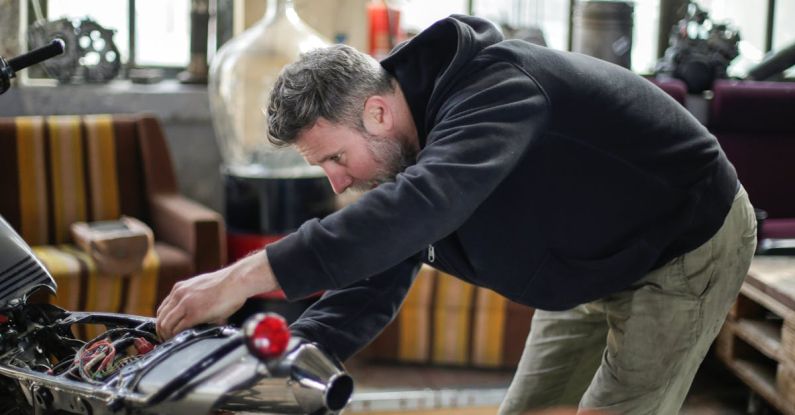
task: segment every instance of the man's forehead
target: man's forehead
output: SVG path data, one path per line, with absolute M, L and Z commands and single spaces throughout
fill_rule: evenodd
M 312 145 L 312 143 L 307 140 L 303 140 L 299 138 L 294 144 L 294 146 L 299 153 L 308 163 L 312 164 L 316 164 L 318 158 L 316 146 Z
M 312 127 L 300 133 L 295 143 L 295 147 L 302 156 L 310 162 L 318 162 L 325 158 L 332 156 L 339 151 L 351 137 L 356 134 L 353 130 L 340 124 L 330 122 L 324 119 L 320 118 Z
M 338 146 L 336 137 L 328 131 L 320 131 L 313 128 L 302 133 L 295 142 L 295 147 L 300 154 L 311 164 L 317 164 L 332 153 L 335 153 Z

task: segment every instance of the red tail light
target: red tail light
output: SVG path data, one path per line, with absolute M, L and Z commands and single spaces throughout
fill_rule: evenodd
M 259 313 L 249 318 L 244 325 L 244 332 L 246 339 L 246 343 L 250 352 L 261 359 L 269 359 L 280 356 L 287 348 L 290 337 L 290 332 L 286 321 L 280 316 L 273 313 Z

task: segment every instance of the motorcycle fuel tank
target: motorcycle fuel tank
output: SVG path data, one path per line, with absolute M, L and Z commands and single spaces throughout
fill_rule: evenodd
M 29 295 L 39 287 L 44 287 L 54 293 L 56 292 L 57 284 L 49 273 L 33 254 L 25 242 L 0 215 L 0 309 L 11 307 L 24 303 Z

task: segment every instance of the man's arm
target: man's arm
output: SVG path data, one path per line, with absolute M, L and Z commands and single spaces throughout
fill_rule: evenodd
M 460 82 L 466 86 L 456 89 L 439 111 L 439 121 L 427 137 L 428 144 L 421 152 L 418 162 L 398 175 L 394 183 L 385 183 L 363 195 L 357 202 L 320 220 L 316 219 L 305 222 L 299 230 L 266 247 L 267 255 L 255 254 L 227 268 L 178 283 L 158 311 L 158 329 L 161 335 L 170 335 L 199 323 L 220 321 L 240 307 L 248 296 L 281 287 L 289 299 L 301 298 L 322 290 L 339 290 L 385 272 L 428 245 L 455 231 L 510 172 L 543 129 L 549 115 L 549 102 L 536 82 L 512 64 L 497 63 Z
M 420 265 L 418 257 L 412 256 L 386 272 L 366 279 L 344 289 L 328 291 L 301 316 L 291 327 L 294 335 L 319 344 L 342 360 L 347 359 L 377 336 L 394 317 L 408 291 Z M 178 282 L 159 308 L 157 314 L 157 331 L 162 338 L 169 338 L 183 330 L 203 322 L 222 323 L 224 319 L 242 306 L 246 299 L 254 293 L 272 291 L 278 288 L 265 252 L 261 251 L 243 259 L 224 269 Z
M 318 343 L 327 351 L 344 361 L 360 350 L 377 336 L 395 316 L 407 294 L 421 264 L 417 257 L 413 256 L 384 273 L 368 278 L 343 289 L 327 291 L 322 297 L 303 313 L 299 319 L 290 326 L 294 336 Z
M 246 257 L 227 267 L 217 271 L 200 275 L 196 277 L 176 283 L 169 294 L 157 310 L 157 333 L 164 338 L 169 338 L 178 333 L 197 324 L 209 322 L 222 323 L 228 316 L 241 307 L 248 297 L 260 293 L 279 289 L 266 254 L 263 250 Z
M 394 182 L 384 183 L 366 193 L 356 202 L 324 218 L 307 221 L 297 231 L 266 247 L 270 263 L 282 289 L 289 299 L 300 298 L 321 290 L 340 289 L 385 271 L 412 254 L 456 231 L 515 167 L 535 141 L 541 138 L 550 114 L 549 101 L 536 82 L 518 67 L 506 62 L 498 62 L 483 67 L 452 85 L 435 117 L 437 121 L 428 135 L 426 146 L 420 151 L 417 162 L 398 175 Z

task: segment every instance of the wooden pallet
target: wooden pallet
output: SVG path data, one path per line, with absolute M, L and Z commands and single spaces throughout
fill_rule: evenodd
M 737 300 L 733 306 L 716 342 L 717 355 L 748 386 L 778 410 L 785 414 L 795 415 L 795 257 L 755 257 Z

